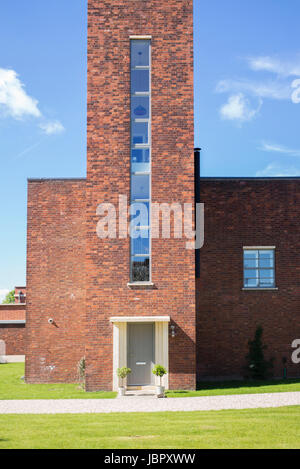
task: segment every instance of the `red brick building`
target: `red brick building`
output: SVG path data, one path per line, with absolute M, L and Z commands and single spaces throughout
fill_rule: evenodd
M 0 356 L 5 356 L 7 360 L 13 361 L 21 359 L 24 360 L 25 348 L 26 301 L 26 287 L 15 287 L 15 302 L 10 304 L 0 304 Z
M 255 329 L 260 324 L 263 328 L 263 340 L 267 347 L 265 354 L 268 359 L 274 357 L 274 375 L 282 378 L 284 366 L 289 376 L 300 376 L 300 365 L 292 363 L 293 341 L 300 338 L 300 239 L 299 234 L 300 178 L 201 178 L 201 199 L 205 205 L 205 243 L 200 252 L 200 277 L 197 281 L 197 371 L 199 379 L 243 376 L 246 355 L 248 350 L 248 340 L 254 337 Z M 247 260 L 247 254 L 257 257 L 257 252 L 274 256 L 272 260 Z M 258 270 L 259 281 L 253 280 L 246 281 L 250 270 L 250 276 L 255 277 Z M 251 263 L 255 266 L 255 275 L 252 274 Z M 243 266 L 250 262 L 249 270 Z M 263 273 L 271 276 L 262 278 Z M 286 365 L 282 364 L 285 357 Z
M 151 369 L 155 362 L 164 365 L 169 371 L 163 382 L 167 388 L 194 389 L 197 377 L 241 376 L 248 341 L 259 322 L 265 326 L 265 339 L 277 359 L 284 353 L 289 359 L 299 317 L 299 255 L 296 247 L 298 240 L 296 211 L 299 205 L 299 179 L 237 180 L 201 179 L 200 198 L 205 205 L 205 243 L 198 258 L 193 249 L 187 249 L 187 238 L 175 236 L 175 214 L 170 238 L 153 235 L 153 213 L 141 216 L 139 225 L 131 228 L 138 237 L 128 235 L 121 209 L 124 202 L 149 208 L 154 204 L 195 204 L 193 85 L 193 2 L 189 0 L 109 1 L 89 0 L 88 31 L 87 179 L 29 180 L 28 190 L 26 382 L 76 381 L 77 365 L 82 356 L 86 357 L 86 387 L 88 391 L 117 388 L 116 368 L 127 365 L 132 369 L 127 385 L 154 385 Z M 100 236 L 102 217 L 111 210 L 116 217 L 108 236 Z M 300 371 L 290 364 L 291 374 L 298 375 Z M 102 203 L 113 204 L 103 210 Z M 286 245 L 287 237 L 295 244 Z M 287 314 L 291 320 L 285 324 Z

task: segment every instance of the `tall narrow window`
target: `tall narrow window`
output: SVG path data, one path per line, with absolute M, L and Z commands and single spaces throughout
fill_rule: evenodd
M 151 269 L 150 214 L 149 212 L 151 204 L 151 40 L 135 39 L 131 41 L 131 282 L 146 282 L 150 281 Z

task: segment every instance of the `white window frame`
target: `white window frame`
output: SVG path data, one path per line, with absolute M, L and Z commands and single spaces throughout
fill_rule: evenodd
M 133 144 L 132 139 L 132 131 L 130 137 L 130 182 L 133 175 L 149 175 L 149 199 L 134 199 L 130 197 L 131 203 L 141 203 L 145 202 L 149 203 L 149 226 L 144 226 L 139 228 L 149 230 L 149 254 L 132 254 L 132 243 L 130 237 L 130 284 L 138 283 L 139 284 L 148 284 L 152 282 L 152 266 L 151 225 L 151 212 L 152 186 L 151 155 L 152 151 L 151 138 L 151 119 L 152 115 L 151 110 L 151 36 L 130 36 L 130 52 L 132 41 L 143 40 L 149 41 L 149 66 L 138 66 L 132 67 L 130 59 L 130 70 L 149 70 L 149 92 L 137 92 L 132 95 L 131 88 L 131 81 L 130 84 L 130 97 L 149 97 L 149 119 L 141 118 L 135 118 L 133 119 L 131 114 L 131 122 L 148 122 L 148 143 Z M 139 171 L 132 172 L 132 159 L 131 155 L 133 149 L 149 149 L 149 171 L 137 172 Z M 133 270 L 132 268 L 134 259 L 142 258 L 140 257 L 149 258 L 149 279 L 144 282 L 133 280 Z M 130 183 L 130 194 L 131 192 L 131 181 Z M 131 102 L 130 104 L 130 113 L 131 111 Z
M 279 290 L 276 286 L 276 246 L 244 246 L 243 249 L 243 290 Z M 245 251 L 256 251 L 268 251 L 268 250 L 273 252 L 273 267 L 265 268 L 267 270 L 273 270 L 274 276 L 273 275 L 274 283 L 268 287 L 267 285 L 260 286 L 259 281 L 260 279 L 259 272 L 265 269 L 258 266 L 256 269 L 255 267 L 251 268 L 245 269 Z M 249 286 L 249 287 L 245 285 L 245 270 L 258 270 L 258 286 Z

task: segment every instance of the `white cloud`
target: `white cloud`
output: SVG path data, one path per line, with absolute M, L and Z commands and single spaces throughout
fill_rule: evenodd
M 250 69 L 256 72 L 263 71 L 273 73 L 275 78 L 266 80 L 254 80 L 250 78 L 242 79 L 223 79 L 218 82 L 215 91 L 218 93 L 226 93 L 230 95 L 228 102 L 221 109 L 221 113 L 222 117 L 227 119 L 245 121 L 250 120 L 257 114 L 261 107 L 264 99 L 283 100 L 290 100 L 295 104 L 300 104 L 300 78 L 295 78 L 292 82 L 290 77 L 300 77 L 300 54 L 292 60 L 286 61 L 268 56 L 260 56 L 248 58 L 247 62 Z M 259 108 L 256 110 L 250 109 L 246 96 L 259 98 Z M 237 117 L 240 113 L 241 118 Z
M 38 101 L 27 94 L 22 83 L 18 77 L 17 73 L 13 70 L 0 68 L 0 110 L 5 115 L 11 116 L 16 119 L 20 119 L 26 116 L 41 117 L 41 113 L 38 108 Z
M 48 122 L 47 122 L 40 124 L 40 128 L 42 129 L 45 134 L 50 135 L 62 133 L 65 129 L 63 125 L 58 121 L 50 121 Z
M 252 70 L 257 71 L 266 71 L 287 77 L 290 76 L 300 76 L 300 56 L 296 57 L 293 61 L 284 61 L 277 58 L 272 57 L 268 56 L 260 56 L 258 57 L 253 57 L 248 60 L 249 66 Z
M 260 109 L 262 103 L 259 103 L 258 109 L 252 109 L 249 100 L 241 93 L 237 94 L 229 97 L 227 103 L 222 106 L 220 110 L 220 114 L 223 119 L 236 121 L 240 123 L 252 120 L 256 116 Z
M 276 82 L 278 81 L 269 81 L 264 83 L 247 80 L 232 80 L 228 79 L 219 81 L 216 87 L 216 92 L 221 93 L 244 93 L 249 94 L 256 97 L 263 98 L 267 98 L 274 99 L 278 100 L 289 99 L 291 95 L 291 89 L 289 84 L 281 83 Z
M 294 167 L 285 167 L 281 165 L 279 165 L 275 163 L 272 163 L 262 170 L 258 171 L 256 174 L 257 177 L 295 177 L 300 176 L 300 169 L 298 169 Z
M 273 152 L 283 154 L 290 156 L 300 157 L 300 150 L 298 149 L 292 149 L 279 144 L 276 144 L 272 143 L 262 142 L 260 148 L 259 146 L 259 150 L 265 151 L 268 152 Z
M 19 78 L 18 74 L 13 69 L 8 69 L 0 68 L 0 114 L 4 117 L 11 117 L 18 120 L 28 116 L 43 120 L 45 121 L 39 124 L 39 126 L 46 135 L 50 135 L 62 133 L 65 130 L 63 125 L 58 120 L 52 121 L 46 121 L 38 107 L 38 101 L 26 93 L 24 85 Z
M 9 293 L 10 290 L 8 289 L 0 289 L 0 305 L 6 296 L 8 292 Z

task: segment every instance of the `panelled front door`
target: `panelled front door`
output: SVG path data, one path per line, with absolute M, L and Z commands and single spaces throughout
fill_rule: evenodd
M 154 383 L 154 375 L 152 374 L 152 370 L 154 363 L 154 323 L 128 323 L 128 337 L 127 341 L 128 347 L 128 352 L 127 356 L 128 362 L 128 367 L 132 370 L 127 379 L 127 385 L 150 385 Z

